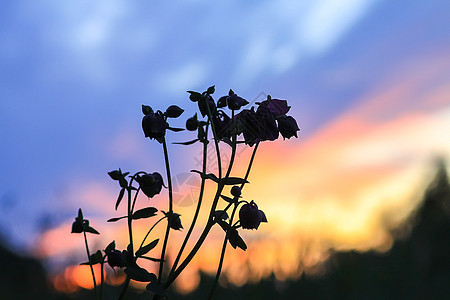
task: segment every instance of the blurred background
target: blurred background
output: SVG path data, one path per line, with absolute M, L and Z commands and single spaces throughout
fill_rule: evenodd
M 269 220 L 256 231 L 242 233 L 249 250 L 228 248 L 217 298 L 261 299 L 406 298 L 448 298 L 450 274 L 448 160 L 450 153 L 450 2 L 446 0 L 422 1 L 353 0 L 251 1 L 179 1 L 152 3 L 145 1 L 3 1 L 0 13 L 0 224 L 2 272 L 0 290 L 0 299 L 29 299 L 41 294 L 43 299 L 83 299 L 92 289 L 89 267 L 77 265 L 86 260 L 82 236 L 69 234 L 79 206 L 101 236 L 88 236 L 92 250 L 102 249 L 114 239 L 119 249 L 127 247 L 126 223 L 107 224 L 105 220 L 122 215 L 125 207 L 113 210 L 120 187 L 106 175 L 111 170 L 165 172 L 161 144 L 145 139 L 141 128 L 142 103 L 164 111 L 171 104 L 179 105 L 187 111 L 170 125 L 184 128 L 184 120 L 194 114 L 197 106 L 188 100 L 187 90 L 202 91 L 215 84 L 216 99 L 232 90 L 252 103 L 263 100 L 268 95 L 287 100 L 301 130 L 298 139 L 262 143 L 243 196 L 256 201 Z M 188 227 L 196 202 L 198 178 L 187 172 L 199 167 L 200 147 L 169 145 L 176 190 L 175 210 L 181 214 L 184 227 Z M 223 232 L 214 229 L 204 248 L 176 284 L 176 299 L 202 299 L 208 293 L 218 261 Z M 242 176 L 252 151 L 242 146 L 238 152 L 237 176 Z M 121 286 L 124 274 L 108 272 L 111 296 Z M 152 205 L 166 210 L 165 193 L 151 200 L 139 199 L 138 206 Z M 154 220 L 136 221 L 136 239 L 142 237 Z M 171 234 L 171 256 L 184 236 L 184 231 Z M 189 133 L 167 134 L 170 143 L 194 138 Z M 137 287 L 135 298 L 149 297 Z M 201 221 L 193 236 L 200 234 Z

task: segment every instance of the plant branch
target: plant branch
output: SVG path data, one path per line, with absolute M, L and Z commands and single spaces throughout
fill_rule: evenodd
M 163 146 L 165 163 L 168 183 L 169 195 L 169 210 L 168 212 L 169 216 L 173 213 L 173 202 L 172 185 L 170 169 L 168 153 L 166 141 L 165 137 L 164 136 L 163 142 Z M 163 267 L 165 259 L 165 255 L 168 239 L 169 238 L 170 226 L 169 217 L 168 219 L 162 250 L 161 253 L 161 259 L 159 268 L 158 279 L 158 283 L 161 283 L 162 277 Z
M 196 223 L 200 210 L 203 198 L 205 186 L 206 178 L 202 178 L 199 197 L 196 210 L 190 226 L 180 249 L 175 260 L 169 275 L 173 273 L 176 268 L 189 239 Z M 206 134 L 203 143 L 203 152 L 202 171 L 205 175 L 207 166 L 207 147 L 208 143 L 207 139 L 208 135 L 208 129 L 209 123 L 208 123 L 205 130 Z
M 93 280 L 94 285 L 94 289 L 96 297 L 96 299 L 99 299 L 99 296 L 97 290 L 97 286 L 94 272 L 90 255 L 86 233 L 87 232 L 83 230 L 83 232 L 85 244 L 87 254 L 90 268 Z

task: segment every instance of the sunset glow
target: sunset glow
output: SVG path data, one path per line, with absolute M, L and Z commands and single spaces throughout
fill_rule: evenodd
M 242 196 L 246 201 L 254 200 L 269 220 L 254 231 L 238 230 L 249 248 L 245 251 L 227 246 L 220 284 L 242 286 L 274 275 L 277 280 L 296 279 L 305 274 L 324 275 L 329 258 L 337 251 L 373 251 L 386 254 L 395 242 L 392 233 L 413 215 L 435 173 L 435 161 L 442 158 L 450 171 L 450 33 L 448 29 L 449 0 L 403 2 L 372 0 L 230 1 L 176 1 L 176 9 L 170 3 L 130 2 L 122 0 L 104 0 L 93 3 L 72 1 L 47 1 L 43 3 L 8 1 L 1 13 L 0 50 L 0 134 L 1 146 L 0 227 L 1 245 L 22 256 L 38 257 L 45 266 L 55 289 L 67 293 L 93 288 L 90 267 L 78 265 L 87 260 L 83 234 L 70 234 L 78 208 L 101 235 L 87 234 L 90 252 L 102 250 L 114 240 L 117 250 L 125 250 L 129 242 L 126 199 L 115 209 L 120 186 L 106 174 L 119 168 L 125 172 L 159 172 L 168 185 L 161 143 L 145 138 L 142 128 L 142 104 L 163 111 L 170 105 L 179 105 L 184 111 L 180 118 L 170 118 L 170 127 L 182 128 L 197 110 L 197 104 L 189 100 L 188 90 L 201 91 L 215 84 L 214 100 L 227 94 L 230 88 L 253 105 L 267 98 L 286 99 L 291 107 L 288 113 L 296 119 L 300 129 L 298 138 L 261 143 Z M 174 193 L 174 212 L 179 213 L 184 230 L 170 230 L 166 266 L 173 262 L 191 222 L 198 200 L 200 177 L 189 170 L 201 170 L 201 143 L 185 146 L 173 144 L 194 139 L 197 133 L 186 130 L 176 133 L 168 130 L 166 134 Z M 180 293 L 188 293 L 198 286 L 201 272 L 213 275 L 217 269 L 225 231 L 215 224 L 202 248 L 174 284 Z M 138 247 L 149 229 L 168 209 L 168 190 L 164 187 L 161 193 L 150 200 L 140 193 L 135 209 L 153 206 L 159 210 L 156 216 L 133 221 L 133 243 Z M 184 259 L 202 233 L 217 184 L 208 180 L 200 215 L 183 255 Z M 240 143 L 231 176 L 244 177 L 253 148 Z M 159 244 L 147 254 L 154 259 L 160 257 L 166 225 L 165 220 L 156 226 L 143 245 L 160 238 Z M 106 283 L 117 286 L 124 282 L 126 274 L 105 264 Z M 213 142 L 209 143 L 207 171 L 217 174 L 217 159 Z M 158 263 L 139 258 L 138 263 L 150 272 L 158 273 Z M 221 142 L 222 160 L 224 170 L 230 158 L 230 146 Z M 132 286 L 145 289 L 145 283 L 131 282 Z M 101 271 L 97 264 L 95 274 L 99 279 Z M 113 216 L 122 220 L 108 223 Z M 227 205 L 221 200 L 218 210 Z M 229 195 L 228 186 L 223 193 Z

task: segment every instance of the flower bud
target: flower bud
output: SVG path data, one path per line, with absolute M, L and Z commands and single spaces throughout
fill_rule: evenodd
M 80 220 L 76 219 L 73 223 L 72 225 L 72 229 L 71 233 L 82 233 L 84 230 L 84 228 L 82 220 Z
M 195 112 L 194 116 L 188 119 L 187 118 L 186 125 L 186 129 L 190 131 L 194 131 L 197 130 L 198 126 L 197 112 L 196 114 Z
M 174 213 L 172 213 L 168 215 L 168 220 L 170 228 L 174 229 L 175 230 L 179 230 L 183 229 L 183 227 L 181 223 L 180 214 Z
M 230 193 L 235 197 L 240 197 L 241 195 L 241 188 L 238 186 L 233 186 L 231 189 Z

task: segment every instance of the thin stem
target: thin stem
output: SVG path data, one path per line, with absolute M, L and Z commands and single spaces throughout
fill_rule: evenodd
M 130 244 L 130 250 L 132 255 L 134 256 L 133 238 L 132 229 L 132 218 L 131 199 L 131 189 L 129 188 L 127 188 L 128 196 L 128 213 L 127 217 L 128 225 L 128 229 Z
M 225 234 L 225 236 L 222 247 L 221 254 L 217 271 L 214 281 L 213 285 L 209 294 L 208 299 L 212 299 L 212 296 L 214 292 L 217 285 L 222 268 L 224 258 L 227 244 L 228 239 L 227 238 L 227 234 Z
M 134 199 L 132 204 L 131 211 L 132 212 L 134 212 L 134 209 L 138 194 L 140 192 L 141 188 L 139 187 L 136 191 Z M 130 184 L 131 186 L 131 183 Z
M 166 141 L 165 137 L 164 136 L 163 143 L 164 157 L 165 161 L 169 193 L 169 208 L 168 215 L 172 214 L 173 212 L 173 198 L 172 186 L 170 169 L 168 153 Z M 168 219 L 165 236 L 161 253 L 161 259 L 159 268 L 158 279 L 158 283 L 161 283 L 162 277 L 163 267 L 165 259 L 165 255 L 168 239 L 169 238 L 170 226 L 169 217 Z
M 176 268 L 184 250 L 190 237 L 196 223 L 200 210 L 203 198 L 205 186 L 206 178 L 202 178 L 199 197 L 196 210 L 192 221 L 188 231 L 178 253 L 171 270 L 169 274 L 170 276 L 174 272 Z M 206 134 L 205 139 L 203 142 L 203 152 L 202 171 L 205 175 L 207 166 L 207 147 L 208 143 L 207 139 L 209 122 L 205 129 Z
M 218 267 L 213 285 L 209 295 L 208 299 L 212 299 L 212 296 L 218 283 L 219 278 L 221 273 L 223 262 L 226 250 L 228 237 L 226 233 L 225 235 L 222 247 L 221 254 Z M 259 143 L 258 141 L 256 144 L 249 163 L 244 179 L 247 180 L 249 175 Z M 235 215 L 235 214 L 240 202 L 236 202 L 231 215 L 229 223 L 230 227 L 232 223 Z M 245 183 L 245 182 L 241 184 L 241 189 L 244 187 Z M 225 210 L 229 208 L 229 204 L 226 209 Z M 239 221 L 238 221 L 234 224 L 236 225 Z
M 218 141 L 219 143 L 219 141 L 217 137 L 217 134 L 212 117 L 212 113 L 209 106 L 209 103 L 207 103 L 208 120 L 211 125 L 211 129 L 212 129 L 215 146 L 217 158 L 218 168 L 218 176 L 220 181 L 222 178 L 222 168 L 220 152 Z
M 168 288 L 174 281 L 189 263 L 195 255 L 203 243 L 209 233 L 210 230 L 214 224 L 212 217 L 212 213 L 210 213 L 210 217 L 202 233 L 197 242 L 191 251 L 181 264 L 168 278 L 165 284 L 164 283 L 164 288 Z M 253 151 L 249 164 L 247 171 L 245 175 L 244 179 L 247 180 L 250 173 L 250 170 L 254 161 L 255 156 L 259 143 L 257 142 Z M 215 197 L 213 201 L 213 205 L 217 202 L 219 198 L 224 186 L 223 184 L 219 184 Z M 241 184 L 241 189 L 244 187 L 245 183 Z
M 101 266 L 101 275 L 100 292 L 100 299 L 103 299 L 104 283 L 104 263 L 105 257 L 102 257 Z
M 86 233 L 87 232 L 83 230 L 83 232 L 85 243 L 86 250 L 88 258 L 90 268 L 93 280 L 94 285 L 94 289 L 96 297 L 97 300 L 99 299 L 97 290 L 97 286 L 94 272 L 91 260 L 90 253 L 89 249 L 88 244 Z
M 167 217 L 165 216 L 164 216 L 158 220 L 149 230 L 142 241 L 140 245 L 139 249 L 142 248 L 144 243 L 148 236 L 155 226 L 159 223 L 164 219 Z

